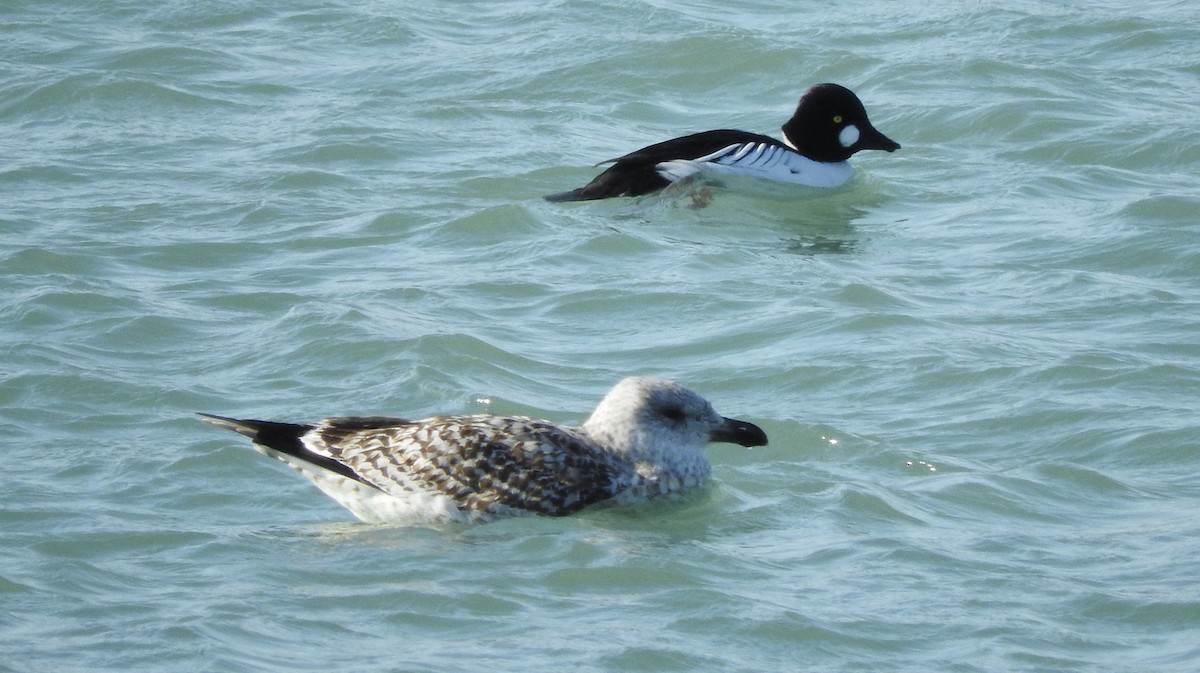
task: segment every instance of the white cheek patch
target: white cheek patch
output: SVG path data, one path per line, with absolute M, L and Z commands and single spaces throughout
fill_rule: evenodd
M 860 138 L 860 132 L 856 125 L 848 124 L 839 134 L 839 141 L 844 148 L 848 148 L 854 145 Z

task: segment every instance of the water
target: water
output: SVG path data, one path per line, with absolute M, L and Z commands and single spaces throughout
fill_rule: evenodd
M 9 671 L 765 671 L 1194 671 L 1200 663 L 1200 440 L 1197 396 L 1200 365 L 1200 75 L 1194 2 L 833 4 L 797 10 L 772 2 L 460 3 L 150 3 L 18 3 L 0 10 L 0 378 L 0 429 L 6 461 L 0 517 L 0 670 Z M 714 488 L 683 503 L 466 528 L 366 527 L 296 476 L 193 418 L 195 410 L 304 421 L 328 414 L 497 411 L 579 422 L 613 381 L 635 372 L 673 377 L 704 393 L 723 413 L 760 423 L 772 439 L 764 449 L 713 446 Z M 683 132 L 730 126 L 774 134 L 805 86 L 822 80 L 851 85 L 901 152 L 860 154 L 856 180 L 833 193 L 721 189 L 710 208 L 689 210 L 687 195 L 564 206 L 538 198 L 589 180 L 592 163 Z

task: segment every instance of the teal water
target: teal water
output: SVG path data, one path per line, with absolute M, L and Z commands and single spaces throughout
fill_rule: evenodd
M 5 460 L 0 528 L 0 671 L 1117 671 L 1194 672 L 1200 664 L 1200 92 L 1200 13 L 1191 2 L 828 4 L 800 9 L 769 2 L 459 3 L 151 3 L 24 2 L 0 10 L 0 431 Z M 674 377 L 707 396 L 721 412 L 761 424 L 772 442 L 759 450 L 713 446 L 714 488 L 685 502 L 466 528 L 363 526 L 294 474 L 194 419 L 197 411 L 297 420 L 356 413 L 422 414 L 490 410 L 579 422 L 614 381 L 637 373 Z M 850 85 L 901 152 L 859 154 L 855 181 L 831 193 L 721 188 L 709 208 L 689 209 L 687 194 L 566 206 L 539 200 L 594 176 L 592 163 L 680 133 L 730 126 L 774 134 L 806 86 L 823 80 Z

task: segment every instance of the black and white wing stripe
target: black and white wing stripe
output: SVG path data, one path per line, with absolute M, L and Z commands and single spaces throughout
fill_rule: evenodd
M 695 162 L 736 147 L 757 144 L 783 146 L 780 142 L 767 136 L 735 130 L 724 129 L 703 132 L 660 142 L 599 164 L 614 164 L 582 188 L 545 197 L 552 201 L 571 201 L 607 198 L 615 196 L 636 196 L 662 189 L 672 182 L 696 172 Z M 680 174 L 676 177 L 666 165 L 678 164 Z
M 738 145 L 732 145 L 707 156 L 698 158 L 696 162 L 710 162 L 742 169 L 759 171 L 768 170 L 780 162 L 789 151 L 783 147 L 760 142 L 752 142 Z
M 836 186 L 846 182 L 852 170 L 847 163 L 820 163 L 807 158 L 785 146 L 774 142 L 751 141 L 731 144 L 716 151 L 692 160 L 677 160 L 660 163 L 656 167 L 657 172 L 665 179 L 673 182 L 706 171 L 760 178 L 776 182 L 818 186 Z

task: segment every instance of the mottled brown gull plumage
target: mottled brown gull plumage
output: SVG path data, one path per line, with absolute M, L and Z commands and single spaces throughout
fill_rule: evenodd
M 364 522 L 394 522 L 450 520 L 478 522 L 525 514 L 563 516 L 600 502 L 624 503 L 677 494 L 704 483 L 711 471 L 702 446 L 712 440 L 754 446 L 766 444 L 765 432 L 752 424 L 719 416 L 701 396 L 671 381 L 633 376 L 615 385 L 584 424 L 574 428 L 524 417 L 488 415 L 437 416 L 419 420 L 385 417 L 328 418 L 312 425 L 236 419 L 203 414 L 205 422 L 249 436 L 258 450 L 291 465 Z

